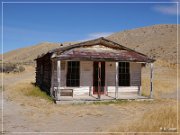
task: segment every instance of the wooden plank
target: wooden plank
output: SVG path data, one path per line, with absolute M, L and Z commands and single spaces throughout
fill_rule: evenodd
M 52 65 L 51 69 L 52 67 L 51 72 L 51 93 L 50 91 L 51 97 L 54 97 L 53 93 L 54 89 L 54 61 L 51 61 L 51 67 Z
M 105 95 L 109 96 L 108 95 L 108 91 L 107 82 L 107 63 L 105 61 Z
M 63 96 L 72 96 L 73 98 L 73 89 L 67 89 L 69 88 L 65 89 L 60 89 L 60 95 Z
M 51 54 L 47 54 L 43 56 L 43 57 L 36 60 L 37 63 L 36 68 L 36 85 L 40 87 L 42 90 L 46 92 L 50 95 L 52 93 L 50 92 L 51 86 L 51 57 L 50 59 Z M 43 69 L 42 67 L 43 65 Z
M 141 96 L 142 94 L 142 90 L 141 86 L 138 86 L 138 95 Z
M 117 100 L 118 96 L 118 86 L 119 84 L 118 85 L 119 79 L 119 74 L 118 76 L 119 71 L 118 73 L 119 68 L 119 64 L 120 63 L 116 62 L 116 69 L 115 82 L 115 97 Z
M 58 84 L 57 95 L 56 94 L 57 98 L 56 96 L 57 100 L 60 100 L 60 91 L 61 83 L 60 85 L 61 81 L 60 83 L 61 79 L 60 81 L 61 77 L 61 61 L 59 59 L 57 62 L 57 80 Z
M 140 86 L 141 84 L 141 63 L 130 62 L 130 85 L 133 86 Z
M 98 97 L 100 100 L 101 97 L 101 93 L 100 95 L 101 89 L 101 62 L 98 62 Z

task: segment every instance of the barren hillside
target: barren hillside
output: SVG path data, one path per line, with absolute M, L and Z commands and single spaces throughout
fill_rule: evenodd
M 167 25 L 163 24 L 165 25 L 157 25 L 146 27 L 139 28 L 131 30 L 128 30 L 116 33 L 113 34 L 108 37 L 107 38 L 116 42 L 120 43 L 120 44 L 136 50 L 156 59 L 159 59 L 166 60 L 172 63 L 176 63 L 177 53 L 177 25 Z M 48 51 L 52 49 L 56 48 L 60 46 L 60 43 L 52 43 L 44 42 L 46 43 L 41 43 L 37 45 L 29 47 L 18 49 L 4 54 L 4 61 L 7 62 L 32 62 L 37 56 L 47 52 Z M 64 43 L 64 45 L 69 45 L 73 43 L 68 42 L 70 43 Z
M 53 43 L 45 42 L 43 43 L 42 43 L 32 46 L 24 48 L 22 48 L 8 52 L 3 55 L 4 57 L 4 62 L 11 62 L 15 63 L 19 62 L 21 63 L 23 62 L 28 63 L 32 63 L 37 56 L 42 54 L 45 53 L 46 53 L 50 50 L 57 48 L 62 44 L 60 43 Z M 69 45 L 72 43 L 68 42 L 67 43 L 63 43 L 63 45 Z
M 108 37 L 108 39 L 112 40 L 118 43 L 128 47 L 136 50 L 156 59 L 159 59 L 166 60 L 169 62 L 176 63 L 177 53 L 177 25 L 167 25 L 163 24 L 165 25 L 157 25 L 146 27 L 139 28 L 131 30 L 124 31 L 116 33 L 113 34 Z M 179 28 L 179 32 L 180 34 L 180 30 Z

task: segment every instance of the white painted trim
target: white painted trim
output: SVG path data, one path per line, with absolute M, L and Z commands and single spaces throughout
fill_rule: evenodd
M 56 92 L 56 96 L 57 100 L 60 100 L 60 94 L 61 80 L 61 62 L 59 59 L 57 62 L 57 76 L 58 88 Z
M 118 89 L 119 85 L 119 82 L 118 84 L 119 80 L 119 64 L 120 63 L 116 62 L 116 67 L 115 71 L 116 69 L 115 80 L 115 85 L 116 83 L 115 90 L 115 98 L 118 98 L 118 91 L 119 87 Z

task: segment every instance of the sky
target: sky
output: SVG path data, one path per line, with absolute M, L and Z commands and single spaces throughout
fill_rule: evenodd
M 59 43 L 71 41 L 82 41 L 96 38 L 104 36 L 104 37 L 116 32 L 148 26 L 159 24 L 177 24 L 177 4 L 175 3 L 3 3 L 3 49 L 2 47 L 4 53 L 12 50 L 29 46 L 37 44 L 43 42 L 57 42 Z M 163 2 L 163 0 L 157 0 L 154 2 Z M 176 2 L 170 0 L 165 2 Z M 148 1 L 142 0 L 140 1 L 146 2 Z M 28 2 L 24 0 L 23 2 Z M 12 1 L 16 2 L 16 0 Z M 47 2 L 47 0 L 43 0 Z M 106 0 L 103 2 L 107 2 Z M 8 0 L 4 1 L 7 2 Z

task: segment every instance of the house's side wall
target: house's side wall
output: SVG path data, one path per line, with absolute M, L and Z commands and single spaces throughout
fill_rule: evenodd
M 35 68 L 36 72 L 35 70 L 36 76 L 35 77 L 36 81 L 36 85 L 39 86 L 42 84 L 42 76 L 43 78 L 42 74 L 41 67 L 43 63 L 42 62 L 40 59 L 37 59 L 36 62 L 36 70 Z
M 41 89 L 45 91 L 49 94 L 50 94 L 51 80 L 51 62 L 50 57 L 51 55 L 49 54 L 47 54 L 41 58 L 37 59 L 36 62 L 36 85 L 40 87 Z

